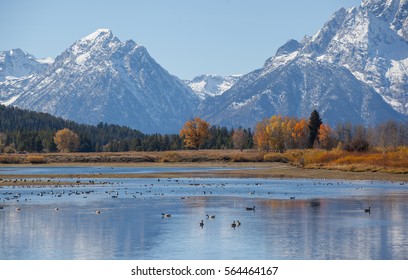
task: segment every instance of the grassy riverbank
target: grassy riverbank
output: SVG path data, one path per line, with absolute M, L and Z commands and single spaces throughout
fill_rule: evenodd
M 331 151 L 317 150 L 290 150 L 284 153 L 265 153 L 253 150 L 240 151 L 236 150 L 212 150 L 153 152 L 101 153 L 70 153 L 36 154 L 22 154 L 0 155 L 0 166 L 27 166 L 38 165 L 57 166 L 82 165 L 137 166 L 144 167 L 148 166 L 189 167 L 246 167 L 242 170 L 221 169 L 216 171 L 194 172 L 186 174 L 167 172 L 159 174 L 120 174 L 52 175 L 49 184 L 54 184 L 57 178 L 77 178 L 90 177 L 99 178 L 130 177 L 235 177 L 243 178 L 250 177 L 279 178 L 304 178 L 357 179 L 399 181 L 408 181 L 408 148 L 402 148 L 391 151 L 375 151 L 368 153 L 354 153 L 336 150 Z M 13 184 L 15 175 L 0 175 L 4 180 L 0 181 L 0 185 Z M 32 175 L 19 175 L 15 184 L 24 184 L 21 179 L 37 177 Z

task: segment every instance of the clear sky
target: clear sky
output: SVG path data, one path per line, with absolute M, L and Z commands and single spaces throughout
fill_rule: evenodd
M 277 49 L 289 39 L 301 40 L 305 35 L 312 35 L 317 32 L 336 10 L 343 7 L 359 6 L 362 0 L 193 0 L 67 0 L 63 1 L 53 0 L 0 0 L 0 51 L 20 48 L 39 58 L 57 56 L 76 41 L 99 28 L 109 28 L 122 42 L 131 39 L 144 46 L 155 60 L 172 74 L 184 79 L 190 79 L 199 74 L 214 74 L 225 75 L 246 73 L 261 67 L 266 59 L 274 55 Z

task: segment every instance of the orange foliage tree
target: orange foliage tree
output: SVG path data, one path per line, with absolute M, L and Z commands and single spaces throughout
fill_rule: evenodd
M 333 132 L 331 128 L 328 124 L 321 124 L 319 129 L 319 133 L 318 136 L 321 147 L 326 149 L 330 149 L 332 145 L 332 134 Z
M 200 149 L 199 148 L 200 146 L 204 144 L 205 140 L 209 137 L 209 127 L 210 127 L 209 123 L 205 121 L 198 117 L 195 117 L 195 118 L 185 123 L 179 134 L 183 139 L 184 146 L 188 148 Z
M 80 139 L 78 135 L 74 132 L 66 128 L 63 129 L 56 132 L 54 138 L 54 142 L 60 152 L 73 152 L 78 150 L 80 143 Z
M 302 149 L 307 147 L 308 141 L 309 130 L 308 123 L 305 119 L 302 119 L 296 123 L 292 132 L 292 136 L 294 140 L 295 144 L 295 146 Z
M 253 137 L 254 143 L 257 147 L 260 150 L 264 150 L 269 151 L 269 147 L 268 138 L 267 128 L 269 121 L 268 119 L 265 119 L 260 122 L 257 123 L 255 129 Z

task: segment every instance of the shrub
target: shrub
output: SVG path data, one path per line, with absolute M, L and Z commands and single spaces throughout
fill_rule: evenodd
M 287 163 L 289 162 L 288 158 L 280 154 L 272 153 L 267 153 L 269 154 L 265 154 L 263 158 L 265 162 L 276 162 Z
M 20 163 L 20 158 L 14 155 L 0 155 L 0 163 L 7 164 L 16 164 Z
M 32 156 L 27 156 L 27 161 L 31 163 L 32 164 L 43 164 L 47 162 L 46 158 L 44 156 L 30 155 Z
M 164 162 L 181 162 L 182 160 L 181 156 L 176 152 L 164 152 L 161 158 L 161 161 Z
M 370 146 L 368 141 L 364 139 L 355 139 L 350 142 L 345 144 L 343 148 L 347 151 L 354 152 L 366 152 L 369 150 L 369 146 Z

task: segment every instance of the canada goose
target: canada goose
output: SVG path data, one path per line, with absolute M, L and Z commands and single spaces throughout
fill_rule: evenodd
M 168 214 L 162 213 L 162 218 L 170 218 L 171 216 L 171 214 Z
M 246 207 L 246 210 L 251 211 L 255 211 L 255 206 L 251 207 Z
M 95 212 L 97 215 L 101 214 L 101 211 L 100 210 L 96 210 Z
M 207 213 L 206 217 L 207 215 L 207 219 L 214 219 L 217 217 L 214 215 L 208 215 Z
M 233 221 L 233 224 L 232 222 L 231 227 L 235 228 L 237 225 L 235 221 Z
M 364 212 L 369 213 L 371 212 L 371 207 L 369 206 L 368 208 L 364 209 Z
M 202 219 L 199 225 L 201 226 L 199 227 L 202 227 L 204 226 L 204 223 Z

